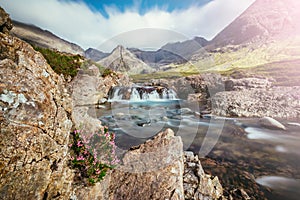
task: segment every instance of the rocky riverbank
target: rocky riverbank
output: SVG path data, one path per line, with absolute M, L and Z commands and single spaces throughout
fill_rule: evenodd
M 70 132 L 76 127 L 83 126 L 91 130 L 95 130 L 101 127 L 101 124 L 86 105 L 97 104 L 104 98 L 110 87 L 121 82 L 130 84 L 126 78 L 114 74 L 104 77 L 99 76 L 98 68 L 91 66 L 87 70 L 80 72 L 70 85 L 60 76 L 53 71 L 41 54 L 37 52 L 27 43 L 9 34 L 10 25 L 6 13 L 1 10 L 0 21 L 1 25 L 0 40 L 0 132 L 2 136 L 0 144 L 0 199 L 104 199 L 189 199 L 191 195 L 190 188 L 198 187 L 194 199 L 200 199 L 207 198 L 214 199 L 222 196 L 222 188 L 217 178 L 212 178 L 204 173 L 198 159 L 193 164 L 191 156 L 184 158 L 182 139 L 170 130 L 160 133 L 152 139 L 126 153 L 120 166 L 109 173 L 102 182 L 88 187 L 83 183 L 73 180 L 78 172 L 69 165 L 69 146 Z M 190 170 L 198 169 L 198 182 L 190 178 Z
M 274 86 L 274 78 L 269 78 L 259 75 L 252 75 L 241 73 L 237 76 L 223 76 L 216 74 L 209 73 L 205 74 L 197 75 L 170 80 L 163 79 L 153 80 L 148 83 L 150 85 L 162 85 L 174 89 L 180 98 L 192 101 L 197 101 L 200 107 L 204 112 L 219 116 L 234 117 L 265 117 L 265 116 L 277 118 L 300 118 L 300 86 Z

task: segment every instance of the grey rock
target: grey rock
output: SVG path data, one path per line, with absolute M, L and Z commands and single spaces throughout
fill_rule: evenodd
M 198 156 L 193 154 L 193 152 L 190 152 L 186 151 L 185 153 L 184 151 L 185 161 L 184 168 L 183 183 L 184 191 L 186 200 L 193 200 L 216 199 L 220 199 L 224 198 L 223 195 L 223 189 L 218 179 L 218 177 L 213 177 L 209 175 L 205 174 L 200 162 Z
M 249 117 L 264 117 L 266 116 L 276 118 L 300 118 L 300 87 L 295 86 L 293 87 L 275 87 L 268 89 L 257 89 L 234 91 L 227 91 L 218 93 L 212 97 L 212 114 L 222 116 Z
M 248 78 L 244 78 L 236 79 L 230 78 L 224 82 L 226 91 L 240 90 L 253 89 L 258 88 L 262 88 L 266 89 L 271 88 L 272 84 L 272 81 L 268 80 L 270 79 L 265 78 L 247 77 Z
M 259 122 L 261 126 L 271 129 L 273 129 L 286 130 L 285 126 L 276 120 L 270 117 L 264 117 L 260 119 Z
M 173 131 L 167 128 L 167 130 L 159 134 L 152 139 L 141 145 L 126 153 L 123 159 L 123 164 L 112 172 L 111 177 L 109 199 L 145 199 L 149 198 L 158 200 L 165 199 L 183 200 L 184 198 L 182 174 L 183 176 L 183 157 L 182 142 L 180 137 L 174 135 Z

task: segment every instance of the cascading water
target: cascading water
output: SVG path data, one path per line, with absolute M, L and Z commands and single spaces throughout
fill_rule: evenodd
M 122 88 L 119 87 L 117 87 L 113 89 L 112 96 L 110 99 L 118 100 L 122 100 L 123 94 L 120 94 L 120 89 Z
M 165 90 L 167 89 L 163 90 L 162 94 L 162 98 L 165 99 L 177 99 L 177 95 L 175 91 L 171 89 L 169 89 Z
M 172 100 L 178 100 L 177 94 L 174 90 L 166 88 L 158 87 L 152 86 L 154 87 L 146 86 L 136 86 L 134 87 L 129 88 L 123 87 L 115 87 L 111 89 L 110 94 L 109 100 L 110 102 L 117 101 L 160 101 L 165 100 L 163 101 Z
M 132 88 L 130 98 L 130 100 L 135 101 L 140 100 L 140 95 L 137 89 L 136 88 Z

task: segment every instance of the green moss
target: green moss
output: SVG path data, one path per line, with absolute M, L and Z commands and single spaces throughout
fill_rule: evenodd
M 63 53 L 54 50 L 42 48 L 35 46 L 34 45 L 34 49 L 42 54 L 47 61 L 48 63 L 57 74 L 62 74 L 66 77 L 71 76 L 72 78 L 76 76 L 80 67 L 81 66 L 83 57 L 79 55 L 75 55 Z

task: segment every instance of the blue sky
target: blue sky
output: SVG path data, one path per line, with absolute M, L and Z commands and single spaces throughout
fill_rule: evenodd
M 120 44 L 126 47 L 135 47 L 145 49 L 153 50 L 158 48 L 169 42 L 175 42 L 190 39 L 196 36 L 203 37 L 210 40 L 230 23 L 252 4 L 256 0 L 120 0 L 118 1 L 106 0 L 13 0 L 0 0 L 0 4 L 11 16 L 15 20 L 35 25 L 50 31 L 62 38 L 74 43 L 78 44 L 85 49 L 92 47 L 109 53 L 116 45 Z
M 105 0 L 84 0 L 84 1 L 90 8 L 98 10 L 104 16 L 108 18 L 108 14 L 105 9 L 105 7 L 114 7 L 118 9 L 122 12 L 129 8 L 138 8 L 138 12 L 142 15 L 155 8 L 163 9 L 164 10 L 168 12 L 171 12 L 175 10 L 181 10 L 186 9 L 192 6 L 199 6 L 203 5 L 207 3 L 212 0 L 121 0 L 117 1 Z

